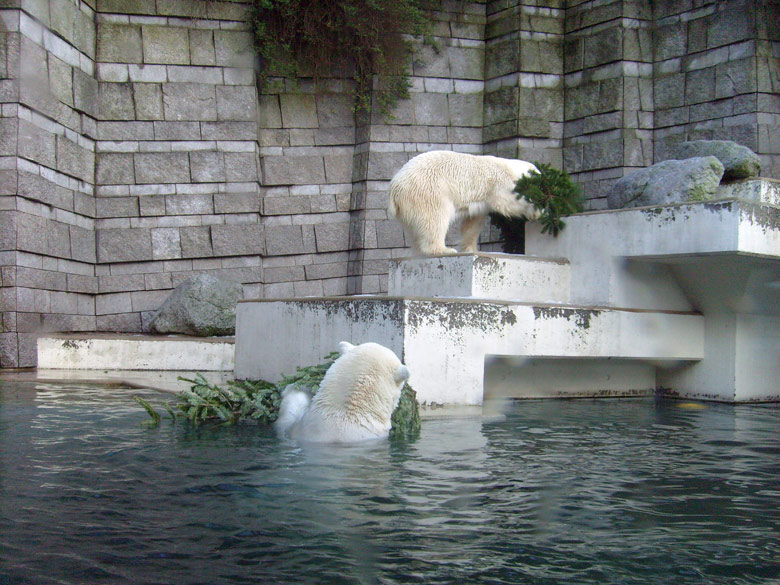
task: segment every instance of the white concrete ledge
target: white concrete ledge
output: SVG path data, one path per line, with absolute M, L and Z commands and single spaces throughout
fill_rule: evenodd
M 57 370 L 133 370 L 162 371 L 232 371 L 234 367 L 234 338 L 202 338 L 171 336 L 76 334 L 50 334 L 38 338 L 38 368 Z

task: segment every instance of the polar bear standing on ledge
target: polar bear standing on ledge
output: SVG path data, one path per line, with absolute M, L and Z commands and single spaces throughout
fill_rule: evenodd
M 340 356 L 328 369 L 315 396 L 311 399 L 308 391 L 293 387 L 286 388 L 283 392 L 278 419 L 275 424 L 277 432 L 304 441 L 338 443 L 348 443 L 387 437 L 391 426 L 391 416 L 399 401 L 403 385 L 409 377 L 409 370 L 390 349 L 375 343 L 366 343 L 355 346 L 343 340 L 339 345 Z
M 462 252 L 476 252 L 478 237 L 487 214 L 493 212 L 508 216 L 524 216 L 529 219 L 538 219 L 539 213 L 533 205 L 523 198 L 517 198 L 514 188 L 520 177 L 538 169 L 528 162 L 491 156 L 480 156 L 449 151 L 430 151 L 412 158 L 392 178 L 389 188 L 389 213 L 403 225 L 411 238 L 413 248 L 422 255 L 441 255 L 455 253 L 455 249 L 446 247 L 445 238 L 450 224 L 457 218 L 462 218 L 460 247 Z

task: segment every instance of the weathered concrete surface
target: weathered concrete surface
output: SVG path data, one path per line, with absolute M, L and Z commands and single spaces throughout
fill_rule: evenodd
M 629 173 L 616 182 L 607 196 L 609 209 L 620 209 L 636 207 L 656 206 L 683 202 L 708 200 L 713 198 L 724 172 L 722 163 L 714 155 L 683 160 L 669 160 Z
M 503 300 L 534 300 L 539 302 L 564 303 L 569 300 L 570 283 L 568 262 L 564 260 L 549 259 L 510 254 L 486 253 L 458 254 L 441 257 L 408 258 L 395 261 L 391 264 L 389 276 L 388 294 L 392 296 L 445 297 L 467 297 Z
M 566 229 L 556 238 L 545 236 L 532 224 L 528 225 L 526 248 L 530 254 L 568 257 L 571 263 L 572 301 L 578 303 L 700 311 L 703 316 L 705 336 L 704 360 L 658 371 L 658 386 L 687 397 L 733 402 L 778 400 L 777 380 L 780 376 L 780 362 L 777 351 L 780 339 L 780 207 L 754 201 L 732 199 L 662 207 L 583 214 L 569 218 Z M 761 188 L 749 181 L 728 191 L 745 190 L 760 199 L 774 200 L 776 191 L 773 182 Z
M 234 343 L 232 339 L 211 339 L 179 337 L 102 335 L 98 334 L 52 334 L 38 337 L 38 367 L 42 369 L 65 370 L 177 370 L 193 372 L 208 371 L 231 371 L 234 367 Z
M 250 300 L 239 302 L 237 310 L 237 330 L 236 377 L 242 379 L 276 379 L 301 365 L 317 363 L 342 340 L 358 343 L 373 341 L 387 346 L 399 355 L 412 373 L 410 381 L 422 404 L 481 404 L 483 399 L 483 365 L 487 355 L 518 355 L 526 357 L 614 358 L 660 361 L 702 359 L 703 330 L 701 317 L 693 313 L 632 311 L 558 305 L 536 305 L 515 302 L 433 298 L 343 297 L 326 299 Z M 284 331 L 285 335 L 268 342 L 268 331 Z

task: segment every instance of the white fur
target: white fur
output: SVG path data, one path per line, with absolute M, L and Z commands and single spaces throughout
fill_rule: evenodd
M 390 427 L 392 414 L 399 400 L 403 384 L 409 377 L 409 370 L 390 349 L 375 343 L 366 343 L 356 346 L 344 341 L 339 344 L 341 355 L 328 369 L 315 396 L 308 403 L 304 391 L 288 387 L 283 391 L 279 417 L 275 424 L 277 431 L 299 440 L 315 442 L 348 443 L 387 437 Z
M 445 238 L 450 225 L 455 219 L 462 218 L 460 247 L 462 252 L 477 252 L 477 240 L 487 214 L 492 211 L 506 216 L 523 216 L 529 219 L 538 219 L 540 212 L 524 198 L 518 198 L 514 190 L 517 181 L 523 176 L 539 169 L 529 162 L 490 156 L 480 156 L 449 151 L 430 151 L 412 158 L 392 178 L 389 188 L 389 213 L 405 227 L 415 251 L 425 255 L 438 255 L 456 253 L 455 249 L 446 247 Z

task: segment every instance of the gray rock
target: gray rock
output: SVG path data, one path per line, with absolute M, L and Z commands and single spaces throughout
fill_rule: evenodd
M 723 180 L 732 180 L 758 176 L 761 168 L 761 162 L 759 156 L 749 148 L 728 140 L 700 140 L 680 143 L 671 149 L 671 157 L 678 159 L 684 159 L 696 157 L 715 156 L 724 166 Z
M 178 286 L 152 318 L 149 324 L 149 330 L 158 333 L 178 333 L 197 336 L 233 335 L 235 331 L 235 320 L 236 304 L 242 297 L 242 287 L 240 283 L 222 280 L 206 274 L 202 274 L 189 279 Z
M 628 174 L 615 183 L 607 198 L 609 209 L 617 209 L 631 207 L 654 206 L 691 201 L 699 201 L 711 199 L 716 191 L 725 168 L 715 156 L 707 156 L 687 159 L 665 161 Z

